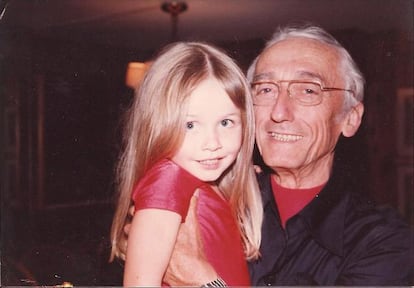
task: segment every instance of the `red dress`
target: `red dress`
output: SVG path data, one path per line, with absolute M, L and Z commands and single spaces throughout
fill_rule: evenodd
M 165 160 L 156 165 L 143 177 L 135 188 L 132 196 L 135 204 L 135 210 L 150 208 L 164 209 L 176 212 L 181 215 L 183 221 L 185 220 L 191 198 L 196 189 L 199 188 L 199 193 L 197 211 L 197 217 L 206 257 L 219 275 L 229 286 L 250 286 L 250 281 L 247 266 L 243 250 L 242 242 L 238 227 L 227 202 L 218 195 L 216 193 L 209 184 L 203 182 L 171 161 Z

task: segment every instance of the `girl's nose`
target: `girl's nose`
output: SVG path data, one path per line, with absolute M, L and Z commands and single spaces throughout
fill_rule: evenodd
M 212 131 L 207 131 L 205 136 L 204 141 L 202 148 L 205 150 L 215 151 L 223 147 L 221 145 L 220 137 L 219 133 L 214 129 L 210 130 Z

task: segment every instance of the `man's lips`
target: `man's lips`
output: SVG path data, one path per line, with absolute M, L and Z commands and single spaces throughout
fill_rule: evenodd
M 303 136 L 294 134 L 281 133 L 273 132 L 268 132 L 268 136 L 269 135 L 273 138 L 278 141 L 285 142 L 295 142 L 300 140 L 304 137 Z

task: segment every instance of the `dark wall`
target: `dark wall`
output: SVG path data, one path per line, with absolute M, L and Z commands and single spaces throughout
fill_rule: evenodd
M 146 61 L 155 51 L 142 51 L 114 45 L 99 46 L 67 40 L 63 41 L 34 35 L 4 35 L 1 44 L 2 119 L 8 119 L 3 133 L 8 135 L 2 146 L 2 153 L 5 165 L 2 171 L 2 278 L 4 285 L 25 285 L 34 281 L 41 285 L 54 285 L 69 281 L 76 285 L 120 285 L 122 266 L 118 263 L 108 265 L 109 242 L 108 238 L 113 210 L 114 184 L 114 170 L 121 143 L 122 117 L 132 97 L 132 91 L 124 85 L 125 68 L 129 61 Z M 398 167 L 412 165 L 412 156 L 401 156 L 396 147 L 397 131 L 396 92 L 399 87 L 412 87 L 412 42 L 394 31 L 372 34 L 356 31 L 332 31 L 356 59 L 367 78 L 366 113 L 362 127 L 355 137 L 341 142 L 337 152 L 341 157 L 354 163 L 356 180 L 366 193 L 382 203 L 388 203 L 399 209 L 398 194 Z M 228 51 L 245 71 L 264 44 L 263 38 L 241 42 L 215 43 Z M 412 200 L 405 217 L 412 222 Z

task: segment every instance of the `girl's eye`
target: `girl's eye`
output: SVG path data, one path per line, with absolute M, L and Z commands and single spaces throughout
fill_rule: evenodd
M 226 127 L 232 124 L 233 122 L 233 121 L 229 119 L 225 119 L 221 121 L 221 125 L 224 127 Z
M 186 128 L 189 129 L 189 130 L 194 128 L 194 122 L 187 122 L 186 124 Z

